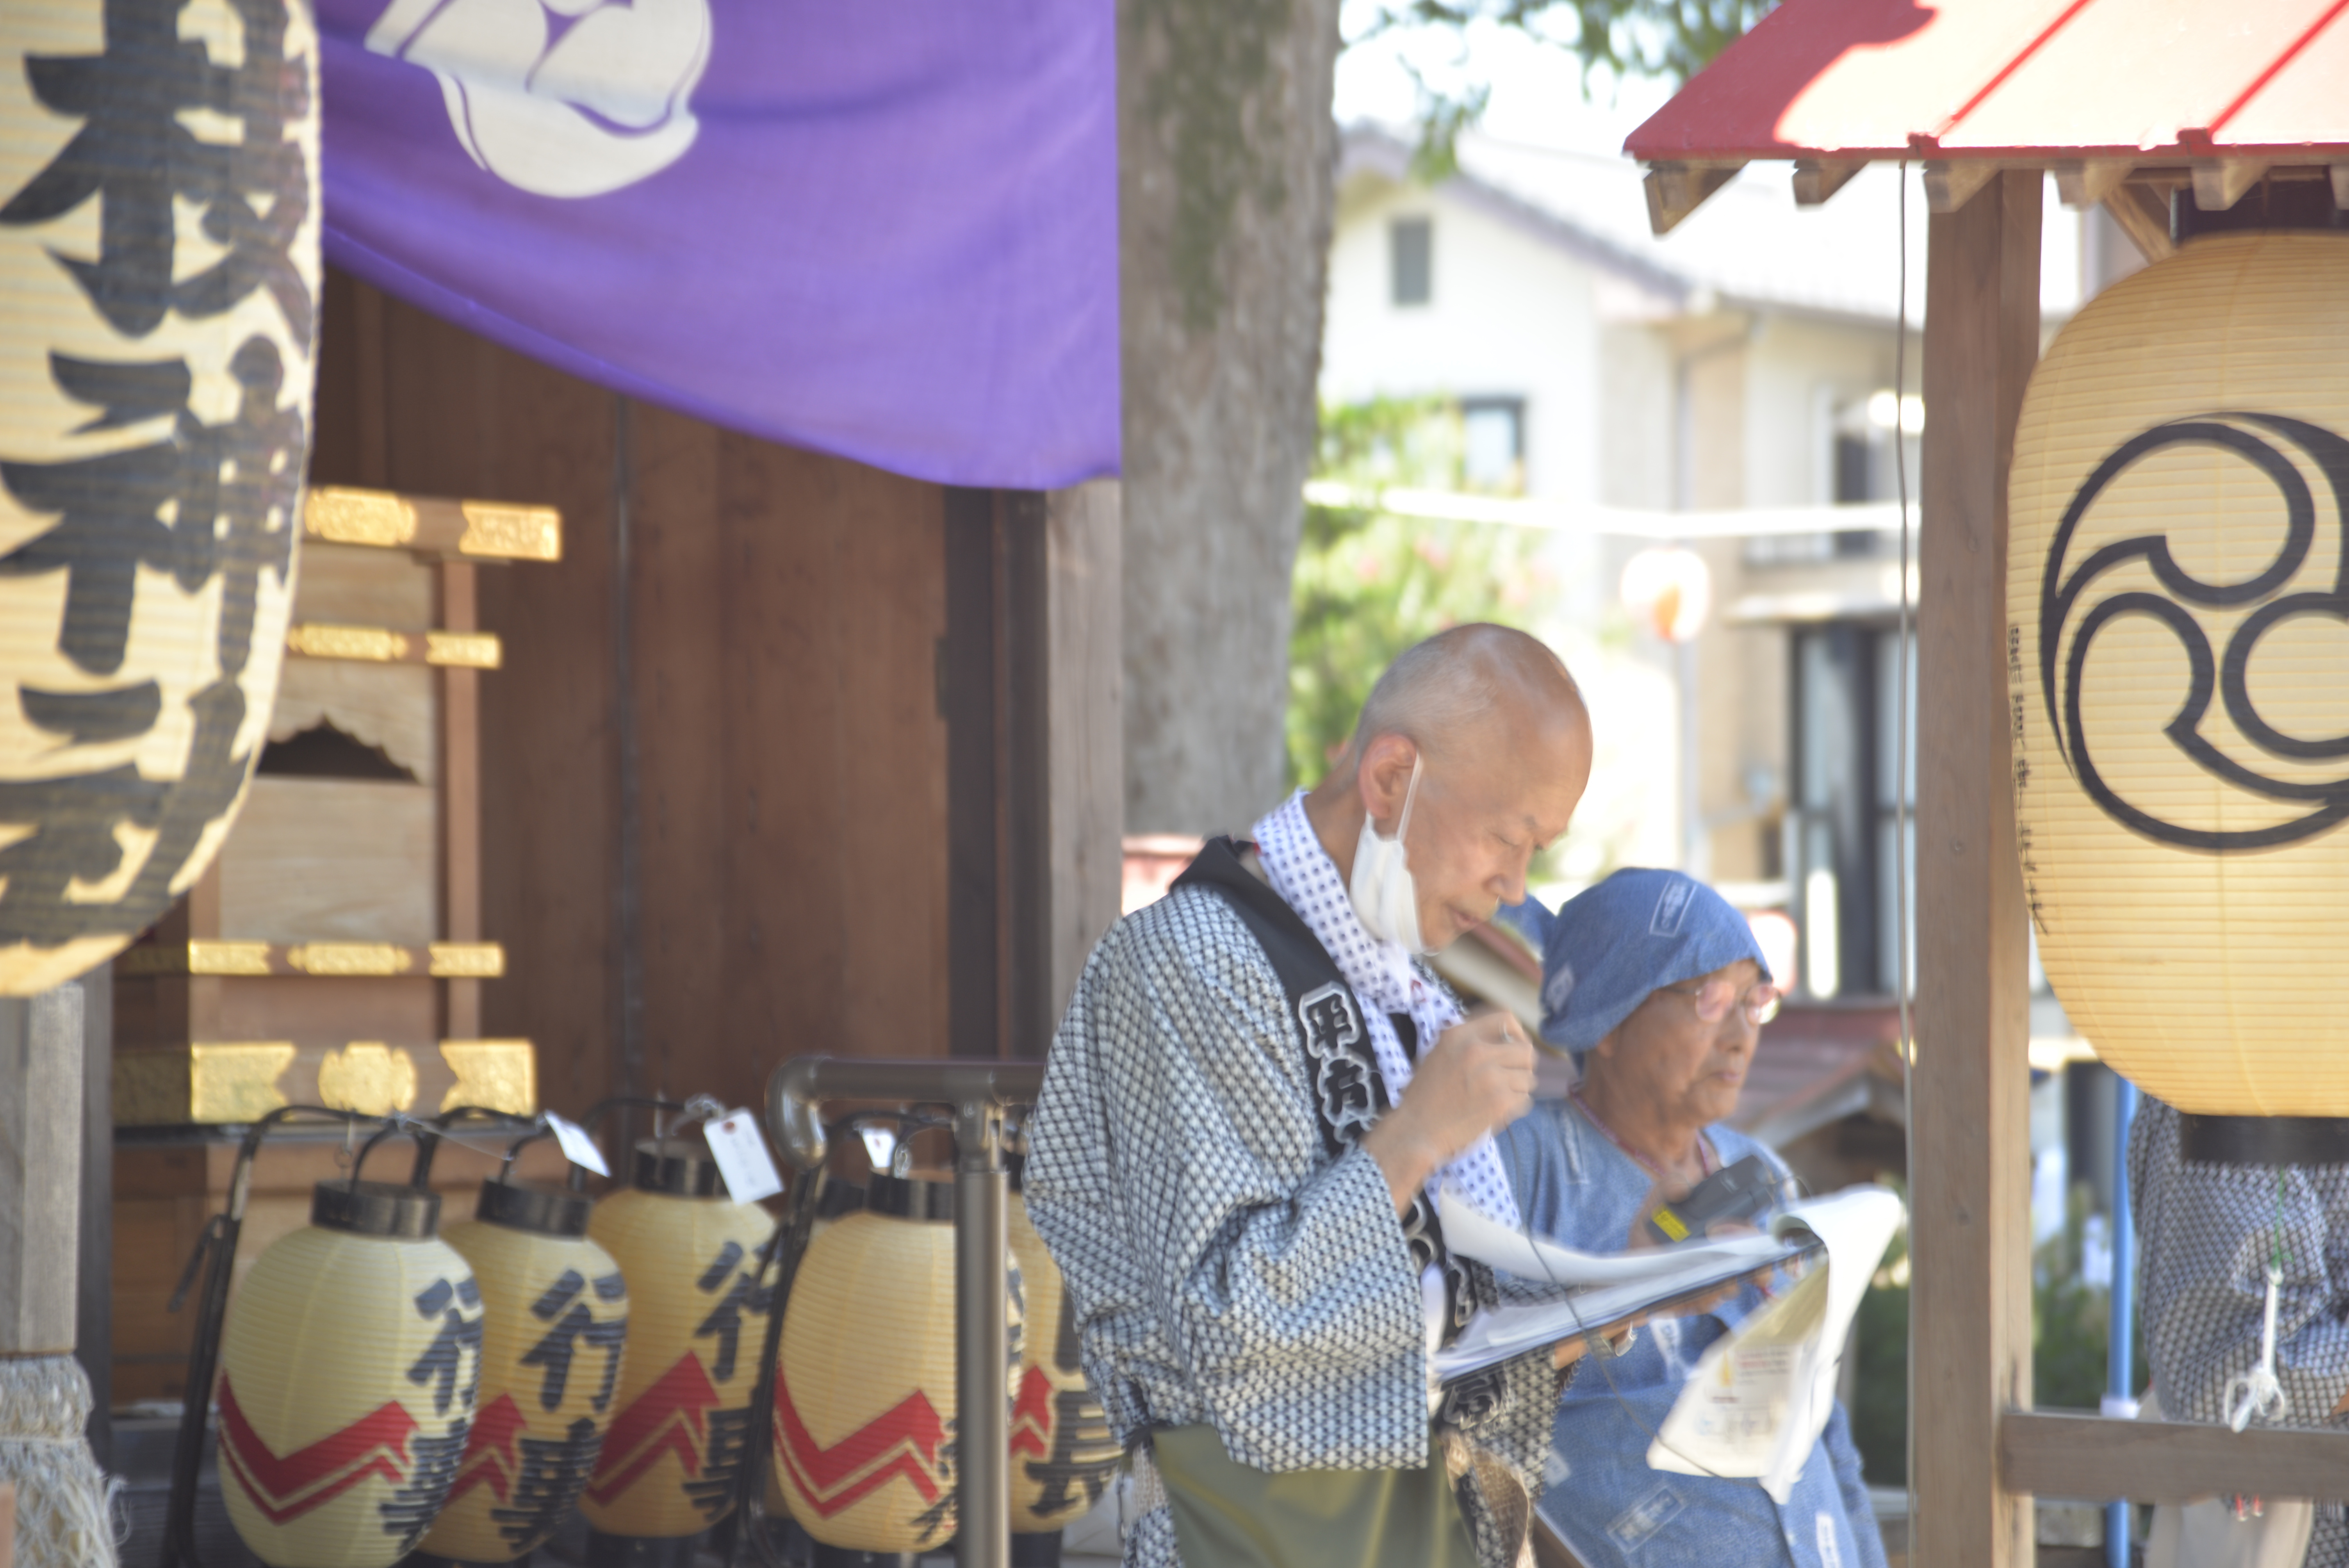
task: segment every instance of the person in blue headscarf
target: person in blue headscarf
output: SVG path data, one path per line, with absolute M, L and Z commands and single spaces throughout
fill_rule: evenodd
M 1621 870 L 1551 913 L 1535 899 L 1498 912 L 1542 952 L 1542 1038 L 1577 1057 L 1580 1079 L 1566 1097 L 1541 1100 L 1498 1140 L 1523 1218 L 1533 1230 L 1583 1251 L 1611 1252 L 1645 1243 L 1645 1220 L 1659 1202 L 1680 1197 L 1713 1171 L 1758 1152 L 1787 1189 L 1792 1176 L 1775 1154 L 1724 1124 L 1733 1112 L 1764 1024 L 1775 1012 L 1779 993 L 1746 919 L 1714 891 L 1678 872 Z M 1883 1568 L 1885 1559 L 1845 1413 L 1838 1403 L 1785 1505 L 1775 1504 L 1756 1480 L 1661 1472 L 1648 1466 L 1649 1448 L 1705 1349 L 1766 1299 L 1751 1282 L 1692 1315 L 1651 1320 L 1626 1350 L 1571 1384 L 1557 1413 L 1540 1512 L 1588 1568 L 1645 1568 L 1655 1563 L 1793 1564 L 1795 1568 Z

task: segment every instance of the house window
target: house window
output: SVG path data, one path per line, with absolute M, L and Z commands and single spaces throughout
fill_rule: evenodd
M 1390 225 L 1392 299 L 1396 306 L 1427 304 L 1432 299 L 1432 220 L 1423 217 L 1394 219 Z
M 1793 806 L 1787 816 L 1784 851 L 1795 895 L 1802 950 L 1798 978 L 1803 990 L 1817 999 L 1856 994 L 1891 995 L 1899 989 L 1899 891 L 1901 859 L 1909 863 L 1913 908 L 1914 710 L 1907 784 L 1911 812 L 1904 842 L 1899 807 L 1901 773 L 1896 750 L 1900 642 L 1895 629 L 1848 622 L 1796 629 L 1793 637 Z M 1912 703 L 1916 676 L 1912 634 L 1909 676 Z
M 1468 489 L 1507 493 L 1524 492 L 1524 402 L 1518 397 L 1475 397 L 1463 399 L 1460 405 L 1463 428 L 1463 478 Z

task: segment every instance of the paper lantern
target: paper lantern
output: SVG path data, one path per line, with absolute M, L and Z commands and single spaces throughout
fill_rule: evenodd
M 477 1279 L 464 1257 L 435 1234 L 439 1196 L 401 1185 L 359 1181 L 318 1183 L 310 1222 L 264 1251 L 245 1276 L 222 1328 L 217 1397 L 222 1492 L 233 1527 L 257 1557 L 274 1568 L 388 1568 L 418 1543 L 441 1506 L 467 1442 L 480 1371 L 483 1314 Z
M 956 1532 L 957 1502 L 949 1442 L 956 1414 L 954 1189 L 949 1183 L 874 1175 L 862 1211 L 846 1212 L 811 1238 L 787 1303 L 774 1393 L 774 1466 L 793 1519 L 820 1544 L 871 1553 L 912 1553 L 939 1546 Z
M 760 1253 L 775 1226 L 763 1210 L 726 1198 L 717 1168 L 698 1139 L 641 1141 L 636 1150 L 632 1186 L 608 1194 L 595 1206 L 587 1234 L 614 1257 L 626 1281 L 630 1305 L 627 1346 L 612 1418 L 580 1506 L 592 1526 L 607 1535 L 669 1539 L 696 1535 L 731 1511 L 753 1418 L 753 1387 L 770 1308 L 770 1295 L 759 1283 Z
M 628 1326 L 628 1299 L 622 1270 L 611 1254 L 586 1236 L 592 1204 L 584 1195 L 491 1180 L 482 1183 L 474 1222 L 450 1226 L 445 1239 L 473 1267 L 484 1313 L 478 1413 L 442 1511 L 421 1545 L 430 1554 L 470 1563 L 504 1563 L 521 1557 L 551 1537 L 586 1484 L 616 1408 Z
M 2349 235 L 2267 232 L 2201 238 L 2097 297 L 2061 333 L 2030 382 L 2012 467 L 2008 646 L 2019 851 L 2044 966 L 2069 1016 L 2113 1068 L 2180 1109 L 2212 1115 L 2349 1117 L 2349 1020 L 2329 985 L 2349 898 Z
M 1056 1532 L 1088 1511 L 1106 1489 L 1123 1460 L 1123 1450 L 1083 1376 L 1075 1318 L 1067 1302 L 1064 1281 L 1025 1209 L 1024 1197 L 1013 1193 L 1007 1220 L 1009 1248 L 1019 1264 L 1024 1315 L 1021 1361 L 1015 1374 L 1010 1430 L 1011 1521 L 1014 1532 Z
M 234 0 L 193 31 L 170 0 L 10 0 L 0 11 L 0 116 L 10 129 L 0 160 L 0 993 L 29 995 L 113 955 L 201 876 L 225 839 L 266 736 L 285 645 L 307 451 L 319 267 L 317 36 L 308 6 L 280 0 Z

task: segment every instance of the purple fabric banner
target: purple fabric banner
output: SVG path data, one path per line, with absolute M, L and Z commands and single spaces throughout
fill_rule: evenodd
M 498 342 L 588 379 L 729 427 L 943 483 L 1042 490 L 1117 471 L 1119 431 L 1113 0 L 970 0 L 914 6 L 881 0 L 321 0 L 326 253 L 353 273 Z

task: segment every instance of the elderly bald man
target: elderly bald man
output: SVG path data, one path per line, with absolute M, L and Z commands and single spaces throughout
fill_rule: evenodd
M 1530 858 L 1565 831 L 1591 766 L 1588 717 L 1564 664 L 1537 640 L 1499 626 L 1469 625 L 1433 637 L 1400 656 L 1374 687 L 1340 767 L 1256 823 L 1249 841 L 1213 840 L 1163 900 L 1120 921 L 1093 951 L 1057 1037 L 1029 1135 L 1027 1206 L 1066 1278 L 1087 1375 L 1134 1461 L 1123 1554 L 1129 1568 L 1389 1564 L 1513 1568 L 1520 1558 L 1568 1351 L 1539 1350 L 1460 1384 L 1436 1386 L 1431 1355 L 1496 1294 L 1490 1271 L 1447 1252 L 1430 1197 L 1439 1181 L 1511 1225 L 1516 1205 L 1490 1136 L 1529 1107 L 1534 1048 L 1513 1019 L 1465 1019 L 1454 995 L 1417 960 L 1524 895 Z

